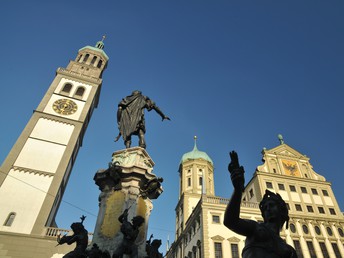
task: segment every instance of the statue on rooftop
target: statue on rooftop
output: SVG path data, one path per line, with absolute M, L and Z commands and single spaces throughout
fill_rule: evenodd
M 119 133 L 115 140 L 116 142 L 122 135 L 126 148 L 130 148 L 131 144 L 131 136 L 136 134 L 139 138 L 139 146 L 146 149 L 146 144 L 144 136 L 146 131 L 145 127 L 144 110 L 146 109 L 149 111 L 154 110 L 161 116 L 162 120 L 170 120 L 170 118 L 164 115 L 162 111 L 159 108 L 149 97 L 142 95 L 141 91 L 135 90 L 132 94 L 124 98 L 118 105 L 117 117 L 117 121 Z
M 231 180 L 234 188 L 234 192 L 226 208 L 224 219 L 224 225 L 231 230 L 241 235 L 246 236 L 245 246 L 242 252 L 242 258 L 293 258 L 297 257 L 295 249 L 284 241 L 279 234 L 285 222 L 286 224 L 287 229 L 289 220 L 288 211 L 286 204 L 279 194 L 276 194 L 267 190 L 262 200 L 259 205 L 264 221 L 261 223 L 251 220 L 246 219 L 242 219 L 239 217 L 241 200 L 245 182 L 244 177 L 244 168 L 239 165 L 238 154 L 234 151 L 230 152 L 231 161 L 228 167 L 231 176 Z
M 69 245 L 76 243 L 76 246 L 74 250 L 70 252 L 63 256 L 63 258 L 82 258 L 86 257 L 86 250 L 88 243 L 88 233 L 86 229 L 85 229 L 83 225 L 83 221 L 85 220 L 86 216 L 83 215 L 80 219 L 81 219 L 81 222 L 78 222 L 72 223 L 71 228 L 74 234 L 70 236 L 64 235 L 61 239 L 59 234 L 57 239 L 58 245 L 60 245 L 67 243 Z
M 113 255 L 112 258 L 119 258 L 123 256 L 123 254 L 131 255 L 129 256 L 132 258 L 138 258 L 138 247 L 135 243 L 135 241 L 139 233 L 139 227 L 143 224 L 145 220 L 142 216 L 136 216 L 132 219 L 132 223 L 131 224 L 128 220 L 128 213 L 129 209 L 125 209 L 123 213 L 123 214 L 120 215 L 118 219 L 122 224 L 120 229 L 123 235 L 123 239 L 121 243 Z

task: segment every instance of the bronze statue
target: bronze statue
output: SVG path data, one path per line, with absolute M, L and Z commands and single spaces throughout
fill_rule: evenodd
M 157 193 L 161 187 L 161 183 L 163 182 L 163 178 L 161 177 L 155 177 L 151 179 L 147 182 L 147 183 L 143 185 L 143 187 L 140 193 L 143 198 L 151 197 L 152 194 L 153 196 Z
M 153 239 L 153 235 L 152 233 L 149 239 L 146 243 L 146 251 L 148 256 L 145 258 L 163 258 L 163 256 L 158 250 L 161 245 L 162 244 L 160 239 L 155 239 L 151 242 L 152 237 Z
M 128 220 L 128 210 L 130 209 L 125 209 L 123 213 L 123 214 L 120 215 L 118 219 L 122 224 L 120 229 L 123 235 L 123 239 L 120 245 L 114 253 L 112 258 L 119 258 L 123 256 L 123 254 L 128 254 L 132 258 L 138 258 L 138 248 L 136 244 L 135 245 L 135 241 L 139 233 L 139 228 L 144 222 L 144 218 L 140 216 L 136 216 L 132 219 L 132 223 L 131 224 Z
M 103 251 L 99 249 L 99 246 L 95 243 L 94 243 L 91 249 L 87 251 L 87 257 L 90 258 L 110 258 L 110 255 L 108 251 Z
M 64 235 L 61 239 L 59 235 L 57 239 L 58 245 L 61 245 L 66 243 L 70 245 L 76 242 L 76 248 L 72 251 L 63 256 L 63 258 L 77 258 L 86 257 L 86 250 L 88 243 L 88 233 L 86 229 L 84 228 L 83 223 L 86 217 L 82 215 L 81 219 L 81 223 L 79 222 L 72 223 L 71 228 L 73 231 L 73 235 L 70 236 Z
M 289 219 L 287 206 L 279 194 L 276 194 L 267 190 L 262 200 L 259 205 L 264 221 L 262 224 L 252 220 L 242 219 L 239 217 L 240 211 L 240 207 L 245 180 L 244 179 L 244 168 L 239 165 L 238 154 L 234 151 L 230 152 L 231 161 L 228 167 L 228 169 L 231 175 L 231 180 L 234 188 L 234 192 L 228 204 L 225 212 L 224 221 L 225 226 L 238 234 L 246 236 L 245 246 L 242 252 L 242 258 L 293 258 L 297 257 L 295 249 L 284 241 L 279 234 L 285 222 L 287 229 Z
M 121 135 L 122 135 L 126 148 L 130 148 L 131 144 L 131 135 L 138 135 L 139 139 L 139 146 L 146 149 L 146 144 L 144 136 L 146 131 L 145 128 L 144 109 L 147 109 L 149 111 L 154 110 L 162 117 L 162 121 L 166 119 L 169 120 L 171 119 L 163 114 L 163 113 L 149 97 L 142 95 L 141 91 L 132 91 L 132 94 L 124 98 L 118 105 L 117 117 L 117 121 L 119 133 L 115 140 L 117 142 Z

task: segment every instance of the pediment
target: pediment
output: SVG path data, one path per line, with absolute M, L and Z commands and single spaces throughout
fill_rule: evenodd
M 211 237 L 212 240 L 219 241 L 223 241 L 224 239 L 224 238 L 218 235 Z
M 240 242 L 240 239 L 236 237 L 231 237 L 227 239 L 230 243 L 231 242 L 235 243 Z
M 294 149 L 288 145 L 286 144 L 282 144 L 274 148 L 267 150 L 264 151 L 264 154 L 267 155 L 273 155 L 279 157 L 295 158 L 300 159 L 304 159 L 309 160 L 309 158 L 305 155 Z

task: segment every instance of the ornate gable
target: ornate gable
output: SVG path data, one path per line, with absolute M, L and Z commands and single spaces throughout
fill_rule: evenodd
M 283 143 L 278 146 L 274 148 L 270 149 L 263 149 L 262 153 L 263 155 L 263 162 L 265 163 L 257 167 L 256 171 L 277 174 L 287 176 L 302 178 L 307 178 L 316 179 L 321 181 L 325 181 L 325 178 L 313 171 L 312 166 L 309 161 L 310 160 L 306 155 L 302 154 L 288 145 Z

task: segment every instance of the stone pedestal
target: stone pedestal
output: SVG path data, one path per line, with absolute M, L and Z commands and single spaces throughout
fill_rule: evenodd
M 156 199 L 163 191 L 160 183 L 154 184 L 158 179 L 152 172 L 154 165 L 153 161 L 148 154 L 146 150 L 140 147 L 134 147 L 114 152 L 112 158 L 112 163 L 107 170 L 99 170 L 94 177 L 95 182 L 101 191 L 99 198 L 99 211 L 93 237 L 92 244 L 96 243 L 102 251 L 108 251 L 111 256 L 121 243 L 123 236 L 120 230 L 121 224 L 118 219 L 125 209 L 129 209 L 128 221 L 131 221 L 133 217 L 140 215 L 145 219 L 145 223 L 139 228 L 140 232 L 136 240 L 136 244 L 139 249 L 139 257 L 145 257 L 146 253 L 145 249 L 149 217 L 153 207 L 151 199 Z

